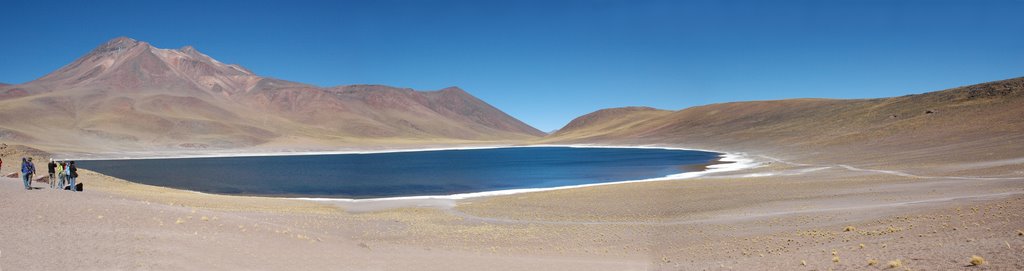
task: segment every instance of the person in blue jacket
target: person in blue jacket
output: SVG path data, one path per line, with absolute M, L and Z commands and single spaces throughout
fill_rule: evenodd
M 22 168 L 21 170 L 23 182 L 26 190 L 31 190 L 31 180 L 35 172 L 35 168 L 32 162 L 32 158 L 31 157 L 27 158 L 22 158 Z

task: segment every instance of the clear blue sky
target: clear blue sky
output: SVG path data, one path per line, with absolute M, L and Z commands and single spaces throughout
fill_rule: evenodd
M 78 1 L 59 2 L 2 0 L 3 19 L 0 28 L 0 82 L 24 83 L 63 66 L 109 39 L 125 35 L 166 49 L 190 45 L 223 62 L 240 64 L 261 75 L 324 86 L 352 84 L 381 84 L 427 90 L 458 86 L 520 119 L 546 132 L 560 127 L 575 117 L 602 108 L 641 105 L 673 110 L 717 102 L 805 97 L 856 98 L 905 95 L 1024 75 L 1024 1 L 600 1 L 440 1 L 418 0 L 384 1 Z

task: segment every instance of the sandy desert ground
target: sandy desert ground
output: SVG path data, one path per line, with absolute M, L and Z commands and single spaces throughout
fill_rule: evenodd
M 78 193 L 52 190 L 44 183 L 35 183 L 36 190 L 24 191 L 18 178 L 0 178 L 0 217 L 6 218 L 0 233 L 0 268 L 7 270 L 104 270 L 108 269 L 177 270 L 293 270 L 297 269 L 370 270 L 1024 270 L 1024 161 L 1010 153 L 994 156 L 986 149 L 957 156 L 928 156 L 969 158 L 979 162 L 965 163 L 954 158 L 906 159 L 896 155 L 889 161 L 854 152 L 839 156 L 769 148 L 744 153 L 761 164 L 758 168 L 714 174 L 693 179 L 614 185 L 456 200 L 359 203 L 314 202 L 302 200 L 213 195 L 141 185 L 85 171 L 80 178 L 88 190 Z M 983 265 L 971 266 L 972 255 L 984 258 Z M 12 161 L 5 161 L 3 172 L 13 172 Z

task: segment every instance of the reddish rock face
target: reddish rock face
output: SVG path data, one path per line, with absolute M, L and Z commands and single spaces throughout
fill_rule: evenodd
M 46 137 L 32 137 L 35 144 L 67 146 L 89 145 L 99 147 L 123 145 L 127 148 L 166 146 L 173 148 L 215 148 L 251 146 L 286 138 L 295 139 L 356 141 L 364 139 L 437 140 L 501 140 L 533 138 L 544 134 L 456 87 L 424 92 L 378 85 L 355 85 L 324 88 L 295 82 L 262 77 L 239 65 L 221 63 L 190 46 L 177 49 L 158 49 L 147 43 L 123 37 L 108 41 L 77 60 L 39 79 L 20 85 L 0 85 L 0 128 L 28 133 L 48 133 Z
M 3 90 L 0 94 L 0 99 L 7 99 L 12 98 L 21 97 L 29 95 L 29 94 L 26 90 L 19 88 L 11 88 Z

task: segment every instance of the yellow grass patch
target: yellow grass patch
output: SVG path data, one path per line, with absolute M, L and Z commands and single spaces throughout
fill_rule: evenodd
M 970 264 L 976 266 L 985 264 L 985 259 L 979 256 L 975 255 L 974 255 L 970 257 Z

